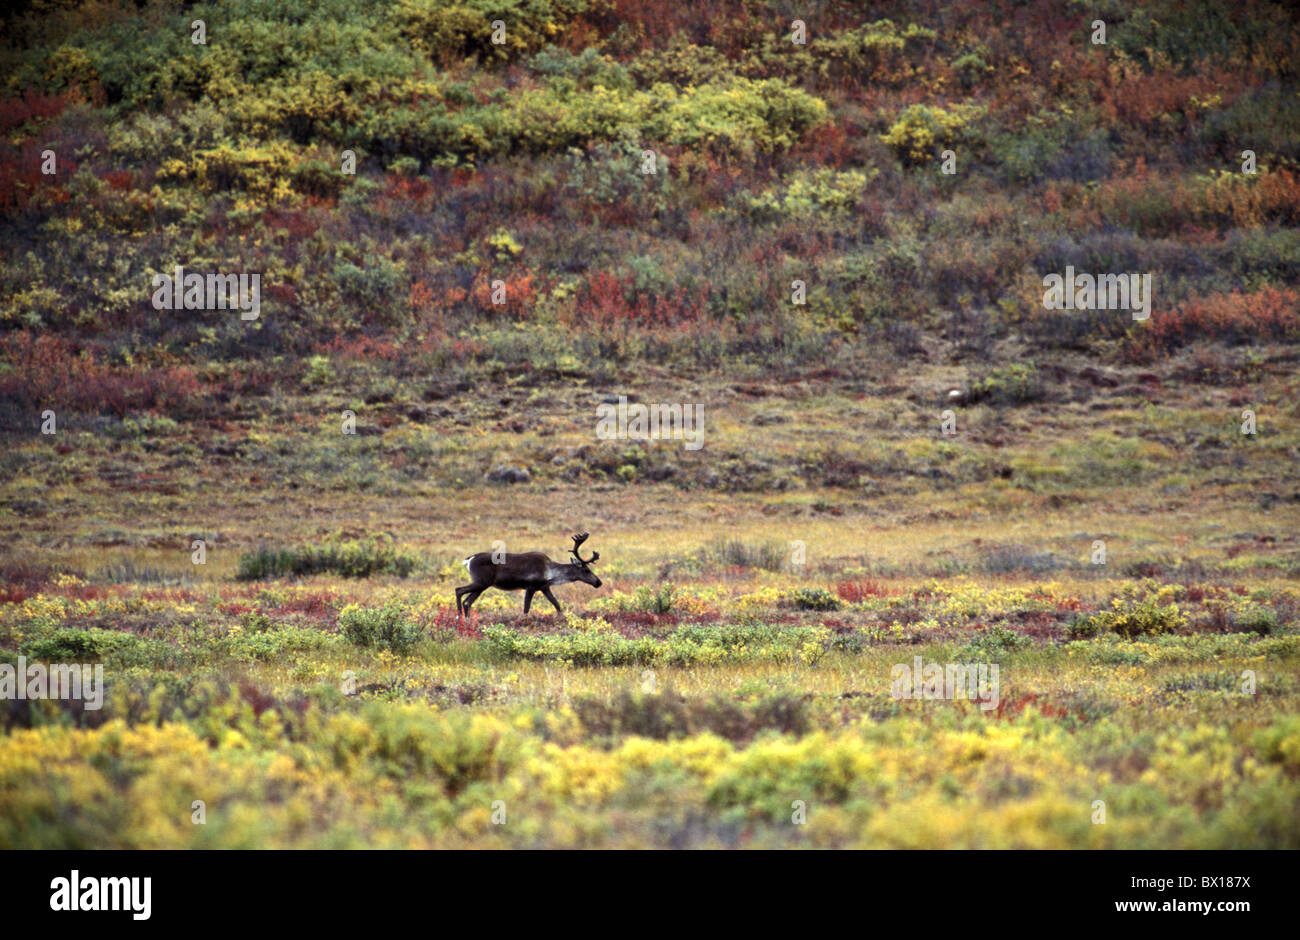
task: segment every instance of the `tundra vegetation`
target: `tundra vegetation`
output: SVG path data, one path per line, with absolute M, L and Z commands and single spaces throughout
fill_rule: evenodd
M 0 661 L 104 665 L 104 701 L 0 699 L 0 847 L 745 847 L 1300 848 L 1300 788 L 1300 306 L 1300 27 L 1293 4 L 1206 0 L 935 2 L 824 2 L 601 0 L 228 0 L 218 3 L 33 0 L 0 17 Z M 558 586 L 563 615 L 490 590 L 461 618 L 452 595 L 471 553 L 541 551 L 561 560 L 571 533 L 591 530 L 602 587 Z M 155 308 L 153 277 L 175 271 L 260 275 L 260 312 Z M 998 665 L 999 702 L 891 696 L 891 670 L 922 662 Z M 598 407 L 622 402 L 703 407 L 702 446 L 597 434 Z M 1120 309 L 1046 309 L 1043 277 L 1151 274 L 1149 320 Z

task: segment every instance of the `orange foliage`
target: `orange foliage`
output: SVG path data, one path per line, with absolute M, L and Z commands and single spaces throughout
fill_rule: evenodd
M 0 357 L 12 367 L 0 380 L 0 398 L 8 398 L 35 409 L 51 408 L 122 415 L 139 410 L 175 411 L 192 405 L 200 393 L 199 382 L 189 367 L 166 367 L 118 369 L 99 362 L 90 351 L 79 351 L 68 341 L 52 336 L 36 336 L 25 330 L 0 339 Z
M 670 327 L 698 321 L 702 318 L 705 307 L 705 295 L 701 292 L 690 293 L 684 288 L 679 288 L 671 294 L 655 295 L 633 289 L 634 278 L 630 275 L 618 278 L 606 272 L 597 272 L 589 280 L 574 306 L 569 317 L 572 325 L 608 329 L 615 326 Z
M 534 286 L 534 276 L 530 272 L 503 278 L 480 275 L 476 280 L 470 294 L 475 306 L 485 314 L 498 314 L 504 311 L 517 317 L 522 317 L 530 311 L 536 299 L 537 290 Z M 504 303 L 493 303 L 494 290 L 491 282 L 499 280 L 504 283 Z
M 1198 339 L 1218 339 L 1233 342 L 1254 338 L 1293 341 L 1300 338 L 1300 294 L 1295 289 L 1268 287 L 1254 293 L 1229 292 L 1195 298 L 1167 311 L 1153 309 L 1149 322 L 1135 325 L 1126 344 L 1126 354 L 1135 361 L 1148 361 L 1155 356 Z

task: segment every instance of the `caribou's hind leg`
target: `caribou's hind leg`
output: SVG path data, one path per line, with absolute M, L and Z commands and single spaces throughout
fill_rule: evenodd
M 463 606 L 463 612 L 467 617 L 470 613 L 471 606 L 486 589 L 486 587 L 473 586 L 467 591 Z
M 486 585 L 472 584 L 460 587 L 455 590 L 458 612 L 464 615 L 468 615 L 470 611 L 470 606 L 486 588 Z
M 526 616 L 529 612 L 533 597 L 537 590 L 536 588 L 527 588 L 525 591 L 524 604 L 523 611 Z

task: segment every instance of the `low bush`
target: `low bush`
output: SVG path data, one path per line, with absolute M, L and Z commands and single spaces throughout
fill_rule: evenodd
M 1023 404 L 1041 399 L 1045 391 L 1033 362 L 1014 364 L 993 369 L 971 384 L 968 397 L 973 402 L 986 402 L 997 405 L 1009 404 L 1016 405 Z
M 795 588 L 788 596 L 788 600 L 796 609 L 805 610 L 837 610 L 841 606 L 838 598 L 829 591 L 819 588 Z
M 625 690 L 609 699 L 587 696 L 576 699 L 573 707 L 587 733 L 613 740 L 627 736 L 637 736 L 661 740 L 684 737 L 707 732 L 737 743 L 747 742 L 762 730 L 798 735 L 806 733 L 810 726 L 806 697 L 783 693 L 774 693 L 752 704 L 738 702 L 727 697 L 689 698 L 666 691 L 655 693 L 635 693 Z
M 346 577 L 360 578 L 383 574 L 408 575 L 417 567 L 417 559 L 411 554 L 394 547 L 390 538 L 327 542 L 321 545 L 285 549 L 259 548 L 253 552 L 241 555 L 237 575 L 239 580 L 257 580 L 291 575 L 300 576 L 322 573 L 333 573 Z
M 379 608 L 363 608 L 355 604 L 348 605 L 340 613 L 338 622 L 343 636 L 350 642 L 361 647 L 386 649 L 396 653 L 407 653 L 414 647 L 421 637 L 420 627 L 406 618 L 405 612 L 399 604 L 391 603 Z
M 755 568 L 771 571 L 780 571 L 784 565 L 786 554 L 780 543 L 765 543 L 757 544 L 736 540 L 719 539 L 701 550 L 700 555 L 702 563 L 728 567 Z
M 1153 600 L 1142 601 L 1127 605 L 1117 599 L 1112 609 L 1074 618 L 1067 627 L 1072 637 L 1091 637 L 1104 632 L 1109 632 L 1127 638 L 1168 633 L 1186 625 L 1188 618 L 1176 604 L 1160 605 Z

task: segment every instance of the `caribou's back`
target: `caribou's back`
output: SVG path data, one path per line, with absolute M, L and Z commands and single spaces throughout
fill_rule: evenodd
M 500 562 L 494 562 L 492 552 L 479 552 L 465 560 L 471 578 L 477 583 L 509 590 L 547 583 L 555 564 L 543 552 L 505 553 Z

